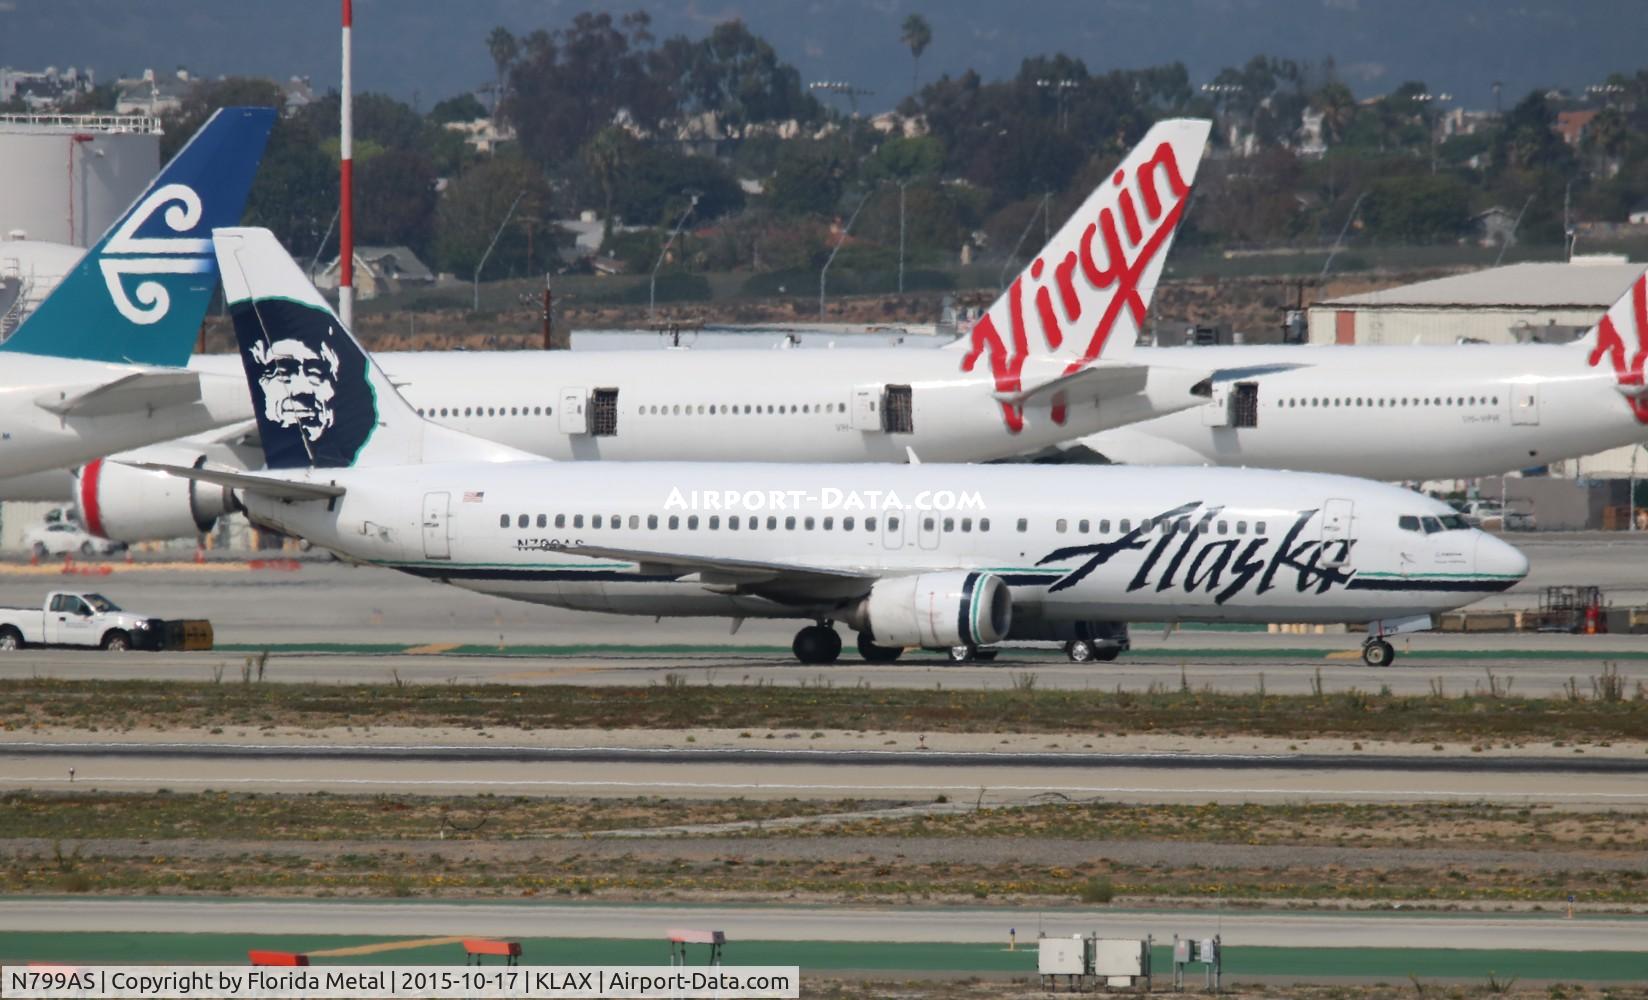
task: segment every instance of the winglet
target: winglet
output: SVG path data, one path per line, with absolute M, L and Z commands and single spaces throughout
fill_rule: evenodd
M 221 108 L 203 126 L 17 330 L 0 347 L 4 351 L 107 362 L 179 366 L 186 365 L 218 281 L 210 240 L 212 228 L 238 223 L 275 117 L 272 107 Z

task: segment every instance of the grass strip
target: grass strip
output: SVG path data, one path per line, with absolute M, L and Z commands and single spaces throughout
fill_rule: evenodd
M 650 686 L 309 684 L 19 678 L 0 681 L 0 726 L 13 732 L 49 727 L 85 730 L 188 729 L 221 730 L 226 727 L 439 726 L 484 729 L 596 728 L 822 730 L 918 732 L 1239 735 L 1297 738 L 1342 737 L 1424 742 L 1599 741 L 1648 739 L 1648 689 L 1639 681 L 1631 691 L 1618 673 L 1608 669 L 1572 686 L 1568 698 L 1512 696 L 1495 684 L 1494 693 L 1444 694 L 1439 681 L 1428 696 L 1358 690 L 1287 695 L 1221 692 L 1187 683 L 1154 685 L 1148 691 L 1037 690 L 1033 673 L 1011 673 L 1009 690 L 908 689 L 835 686 L 826 673 L 803 685 L 691 684 L 675 673 Z

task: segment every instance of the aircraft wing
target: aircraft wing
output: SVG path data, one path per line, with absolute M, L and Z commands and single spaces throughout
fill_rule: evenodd
M 1127 395 L 1144 391 L 1148 380 L 1149 366 L 1123 363 L 1093 365 L 1025 387 L 1016 392 L 997 392 L 993 394 L 998 401 L 1014 405 L 1022 405 L 1046 399 L 1056 394 L 1062 394 L 1068 399 Z
M 201 387 L 198 373 L 187 370 L 134 372 L 79 392 L 59 391 L 54 395 L 40 396 L 34 401 L 40 408 L 61 417 L 97 417 L 150 412 L 157 409 L 195 402 L 201 400 Z
M 287 479 L 230 469 L 203 467 L 199 468 L 151 462 L 121 462 L 136 468 L 167 473 L 179 477 L 246 491 L 278 499 L 305 500 L 330 499 L 345 495 L 345 487 L 329 483 L 313 483 Z
M 551 543 L 545 547 L 551 551 L 638 563 L 643 573 L 695 576 L 709 589 L 753 593 L 779 600 L 813 600 L 851 597 L 866 593 L 879 574 L 865 570 L 812 566 L 761 560 L 750 560 L 625 548 L 595 544 L 571 545 Z

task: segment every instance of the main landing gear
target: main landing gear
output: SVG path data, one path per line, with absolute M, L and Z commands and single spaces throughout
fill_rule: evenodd
M 1063 648 L 1069 661 L 1076 663 L 1098 662 L 1107 662 L 1116 660 L 1122 650 L 1118 643 L 1111 641 L 1099 641 L 1083 639 L 1068 641 Z
M 1382 667 L 1390 665 L 1395 659 L 1396 654 L 1393 646 L 1382 638 L 1371 637 L 1364 642 L 1362 649 L 1362 658 L 1365 664 L 1371 667 Z
M 831 624 L 825 620 L 820 623 L 803 628 L 797 633 L 792 645 L 792 650 L 797 660 L 805 664 L 827 664 L 836 662 L 842 650 L 842 640 Z
M 863 630 L 857 633 L 857 647 L 862 658 L 869 663 L 889 663 L 897 660 L 903 655 L 904 647 L 890 647 L 877 645 L 873 640 L 873 634 L 867 630 Z

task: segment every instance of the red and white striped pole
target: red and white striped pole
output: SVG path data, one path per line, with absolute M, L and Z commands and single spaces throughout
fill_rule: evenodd
M 352 63 L 351 44 L 352 22 L 352 0 L 342 0 L 341 131 L 340 139 L 339 304 L 339 316 L 346 329 L 352 330 L 353 280 L 352 181 Z

